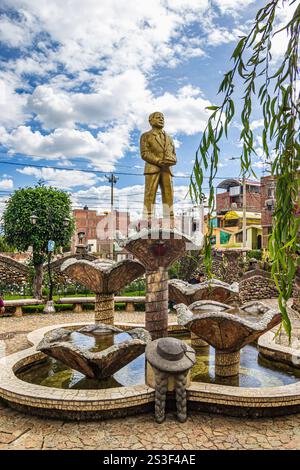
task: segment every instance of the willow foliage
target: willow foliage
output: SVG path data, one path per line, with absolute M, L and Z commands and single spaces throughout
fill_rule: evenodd
M 256 154 L 254 146 L 254 138 L 251 122 L 253 104 L 259 102 L 262 110 L 263 126 L 261 134 L 265 158 L 271 160 L 271 172 L 276 180 L 276 203 L 273 218 L 273 229 L 269 241 L 269 248 L 272 264 L 272 275 L 279 291 L 279 305 L 283 319 L 282 324 L 290 338 L 291 332 L 291 324 L 287 310 L 287 301 L 291 297 L 299 250 L 299 231 L 300 227 L 299 206 L 299 196 L 300 182 L 299 178 L 300 158 L 299 127 L 299 45 L 300 23 L 300 2 L 295 0 L 272 0 L 258 11 L 250 33 L 241 37 L 232 55 L 233 66 L 224 76 L 219 88 L 224 97 L 220 106 L 211 106 L 207 108 L 212 111 L 198 148 L 190 184 L 190 193 L 193 200 L 199 203 L 203 197 L 202 189 L 204 172 L 209 171 L 209 208 L 208 221 L 209 231 L 205 237 L 205 262 L 208 273 L 211 277 L 212 257 L 210 239 L 212 232 L 209 220 L 215 208 L 215 199 L 214 178 L 217 174 L 220 151 L 219 142 L 224 135 L 227 139 L 229 127 L 235 115 L 235 84 L 241 81 L 243 90 L 242 107 L 240 118 L 241 125 L 240 140 L 242 149 L 240 157 L 241 165 L 241 173 L 243 177 L 255 176 L 252 166 L 252 156 Z M 272 62 L 271 50 L 272 40 L 279 32 L 285 31 L 288 37 L 287 46 L 279 64 Z M 278 31 L 278 7 L 295 6 L 291 20 Z

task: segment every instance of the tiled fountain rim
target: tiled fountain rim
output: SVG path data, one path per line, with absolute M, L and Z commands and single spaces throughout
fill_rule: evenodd
M 26 383 L 15 376 L 14 371 L 23 365 L 44 356 L 36 351 L 36 345 L 48 330 L 64 327 L 73 328 L 93 323 L 89 322 L 76 322 L 49 326 L 35 330 L 28 334 L 28 341 L 34 346 L 0 359 L 0 396 L 9 402 L 15 403 L 29 407 L 73 411 L 102 411 L 124 409 L 131 407 L 136 407 L 154 402 L 154 390 L 146 385 L 139 385 L 102 390 L 63 390 Z M 279 387 L 261 388 L 244 388 L 192 382 L 188 390 L 188 401 L 225 406 L 255 408 L 286 407 L 300 404 L 300 381 L 296 383 Z M 269 349 L 273 347 L 279 350 L 289 349 L 290 354 L 300 353 L 295 350 L 277 345 L 272 340 L 273 334 L 269 331 L 259 339 L 259 346 L 267 344 Z M 125 328 L 142 325 L 124 323 L 118 323 L 117 326 Z M 171 329 L 175 329 L 175 324 L 171 324 Z

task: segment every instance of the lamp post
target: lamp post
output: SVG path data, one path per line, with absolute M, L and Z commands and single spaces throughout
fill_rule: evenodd
M 87 251 L 87 247 L 83 242 L 83 241 L 85 237 L 85 232 L 83 231 L 79 231 L 77 234 L 79 244 L 76 246 L 76 254 L 84 255 Z
M 55 313 L 55 309 L 53 299 L 53 282 L 51 268 L 51 262 L 52 254 L 55 249 L 55 242 L 52 240 L 48 240 L 47 249 L 47 266 L 49 282 L 49 293 L 47 302 L 45 307 L 43 313 Z M 39 217 L 35 214 L 30 215 L 30 223 L 35 227 L 38 223 Z M 54 220 L 52 211 L 50 209 L 49 214 L 49 225 L 53 232 L 53 220 Z M 65 228 L 69 226 L 70 220 L 69 218 L 65 217 L 63 221 L 63 225 Z

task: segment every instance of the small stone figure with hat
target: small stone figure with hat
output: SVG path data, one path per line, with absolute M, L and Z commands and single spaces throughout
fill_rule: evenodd
M 165 408 L 167 392 L 175 390 L 176 397 L 177 417 L 180 422 L 185 422 L 187 418 L 187 412 L 186 389 L 190 380 L 190 376 L 189 372 L 196 361 L 195 351 L 188 345 L 179 339 L 169 337 L 158 339 L 149 343 L 146 348 L 147 370 L 147 383 L 155 389 L 155 418 L 158 423 L 162 423 L 165 418 Z

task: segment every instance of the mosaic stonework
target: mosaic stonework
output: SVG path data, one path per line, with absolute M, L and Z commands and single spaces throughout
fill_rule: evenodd
M 143 413 L 153 410 L 155 395 L 154 389 L 145 385 L 138 385 L 114 389 L 98 390 L 62 390 L 30 384 L 22 381 L 16 376 L 16 372 L 21 368 L 35 363 L 43 358 L 43 353 L 36 353 L 36 344 L 40 342 L 46 332 L 53 330 L 53 325 L 30 332 L 27 339 L 33 346 L 0 359 L 0 398 L 10 406 L 20 411 L 45 417 L 73 420 L 88 419 L 104 419 L 125 416 L 135 413 Z M 187 391 L 188 408 L 194 412 L 198 411 L 228 414 L 232 416 L 273 416 L 300 412 L 300 382 L 290 385 L 258 389 L 231 387 L 226 387 L 214 384 L 192 382 Z M 274 337 L 273 333 L 269 332 L 259 338 L 258 343 L 264 350 L 272 351 L 276 346 L 276 355 L 282 350 L 287 361 L 292 364 L 292 358 L 298 351 L 277 345 L 271 340 L 263 341 L 267 337 Z M 55 328 L 64 327 L 75 329 L 84 325 L 78 323 L 55 325 Z M 146 416 L 141 416 L 143 423 Z M 177 424 L 172 422 L 172 428 Z
M 145 228 L 135 234 L 127 240 L 120 240 L 120 243 L 142 263 L 146 271 L 146 329 L 151 333 L 152 339 L 155 339 L 167 336 L 168 316 L 168 273 L 167 268 L 183 255 L 186 250 L 191 249 L 200 249 L 202 245 L 202 239 L 193 239 L 181 233 L 175 229 L 168 230 L 166 229 L 147 229 Z

